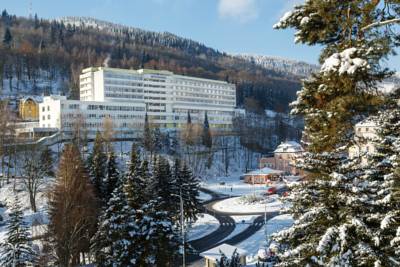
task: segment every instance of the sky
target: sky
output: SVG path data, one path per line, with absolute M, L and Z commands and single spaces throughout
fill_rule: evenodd
M 272 27 L 286 11 L 288 11 L 296 4 L 303 2 L 303 0 L 0 0 L 1 8 L 5 8 L 9 13 L 28 17 L 31 5 L 33 14 L 37 13 L 39 17 L 51 19 L 66 16 L 87 16 L 135 27 L 160 32 L 167 31 L 183 37 L 189 38 L 221 51 L 229 53 L 247 53 L 274 56 L 305 61 L 311 63 L 317 63 L 320 48 L 294 44 L 293 30 L 274 30 Z M 400 61 L 397 56 L 397 60 L 391 60 L 387 66 L 400 69 Z

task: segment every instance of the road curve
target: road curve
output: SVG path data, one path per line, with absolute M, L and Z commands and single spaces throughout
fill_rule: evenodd
M 265 215 L 264 212 L 250 213 L 237 213 L 221 212 L 213 209 L 213 205 L 217 202 L 227 198 L 229 198 L 229 196 L 217 193 L 202 187 L 201 191 L 212 196 L 212 199 L 204 202 L 204 212 L 214 216 L 219 221 L 220 225 L 218 229 L 207 235 L 199 239 L 193 240 L 189 242 L 190 245 L 195 251 L 187 256 L 188 263 L 193 263 L 202 259 L 199 255 L 200 253 L 213 247 L 226 243 L 232 245 L 237 245 L 250 237 L 258 231 L 264 226 Z M 223 240 L 227 237 L 234 231 L 236 224 L 234 220 L 229 216 L 237 216 L 245 215 L 259 215 L 253 222 L 251 225 L 241 232 L 234 236 L 226 240 Z M 280 212 L 267 212 L 266 219 L 268 220 L 278 215 Z

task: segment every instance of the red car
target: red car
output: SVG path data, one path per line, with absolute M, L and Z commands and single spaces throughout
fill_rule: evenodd
M 277 190 L 277 188 L 275 187 L 271 187 L 269 188 L 268 188 L 266 193 L 267 195 L 271 195 L 276 194 Z

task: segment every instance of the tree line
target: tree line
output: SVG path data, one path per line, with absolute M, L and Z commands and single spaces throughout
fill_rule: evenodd
M 77 100 L 79 96 L 79 76 L 83 68 L 91 66 L 101 66 L 108 59 L 108 66 L 129 69 L 145 68 L 170 70 L 178 74 L 229 81 L 237 85 L 237 104 L 242 107 L 246 98 L 259 99 L 261 107 L 279 110 L 287 110 L 287 105 L 295 98 L 295 93 L 300 87 L 299 80 L 296 76 L 265 69 L 251 62 L 219 52 L 196 42 L 167 33 L 161 34 L 139 30 L 118 30 L 114 31 L 84 26 L 77 26 L 66 23 L 41 19 L 36 16 L 31 19 L 10 15 L 4 9 L 0 21 L 0 32 L 3 37 L 0 47 L 0 86 L 17 92 L 28 83 L 32 88 L 32 93 L 37 94 L 43 93 L 47 94 L 59 92 L 67 94 Z M 56 88 L 40 83 L 44 80 L 53 81 Z

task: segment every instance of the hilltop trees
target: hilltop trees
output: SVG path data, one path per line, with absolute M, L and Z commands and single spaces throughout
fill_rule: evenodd
M 12 43 L 13 38 L 11 32 L 9 28 L 6 28 L 3 39 L 3 43 L 6 47 L 10 48 Z
M 97 217 L 97 210 L 98 202 L 95 196 L 93 187 L 86 172 L 78 149 L 73 145 L 66 145 L 62 154 L 56 180 L 54 185 L 50 191 L 48 196 L 49 210 L 49 235 L 56 259 L 57 265 L 66 267 L 79 265 L 81 254 L 89 252 L 90 240 L 94 233 Z
M 380 62 L 393 52 L 395 33 L 371 26 L 399 15 L 398 3 L 394 1 L 385 1 L 385 8 L 381 9 L 380 1 L 333 1 L 311 0 L 298 6 L 291 12 L 286 14 L 275 28 L 293 28 L 297 30 L 295 41 L 311 45 L 319 44 L 324 46 L 320 57 L 322 65 L 320 72 L 313 75 L 305 81 L 296 101 L 292 105 L 292 113 L 303 115 L 305 120 L 305 140 L 307 140 L 307 152 L 301 165 L 308 173 L 306 182 L 293 191 L 293 204 L 291 211 L 296 220 L 293 227 L 278 234 L 275 238 L 281 245 L 281 266 L 321 265 L 328 266 L 356 265 L 361 266 L 385 266 L 384 254 L 377 253 L 376 246 L 369 243 L 373 238 L 369 229 L 373 216 L 365 211 L 363 204 L 372 199 L 362 193 L 366 190 L 372 193 L 373 183 L 361 183 L 363 174 L 359 164 L 343 156 L 351 145 L 354 134 L 353 125 L 369 115 L 374 114 L 383 102 L 383 97 L 376 92 L 377 83 L 392 73 L 381 67 Z
M 7 233 L 4 242 L 0 244 L 0 262 L 1 266 L 8 267 L 22 267 L 27 266 L 30 264 L 34 264 L 36 254 L 31 247 L 30 238 L 27 225 L 23 220 L 23 213 L 21 208 L 17 197 L 16 196 L 11 206 L 11 211 L 9 215 L 10 218 L 8 222 L 7 229 Z

